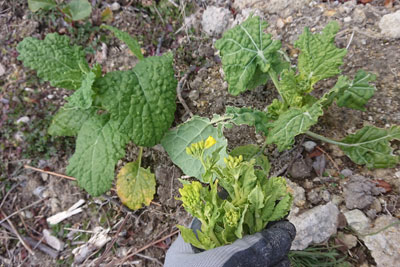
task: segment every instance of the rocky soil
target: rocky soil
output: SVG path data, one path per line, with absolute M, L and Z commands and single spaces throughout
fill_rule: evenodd
M 266 1 L 246 0 L 224 1 L 217 0 L 201 1 L 91 1 L 94 9 L 89 26 L 83 23 L 73 26 L 81 30 L 79 34 L 57 14 L 31 14 L 25 1 L 0 1 L 0 41 L 1 47 L 0 70 L 0 178 L 0 221 L 0 262 L 6 266 L 43 266 L 68 265 L 123 264 L 137 266 L 162 266 L 165 253 L 175 236 L 175 224 L 187 224 L 191 219 L 176 200 L 182 172 L 174 166 L 161 146 L 145 149 L 143 160 L 144 167 L 150 167 L 157 180 L 157 193 L 151 205 L 137 211 L 131 211 L 121 205 L 114 191 L 97 198 L 91 197 L 67 178 L 23 168 L 28 165 L 47 171 L 63 174 L 69 158 L 74 150 L 74 138 L 53 138 L 46 134 L 52 116 L 64 102 L 70 92 L 50 86 L 36 77 L 35 72 L 27 70 L 17 58 L 16 46 L 24 37 L 31 36 L 42 38 L 49 32 L 68 34 L 78 44 L 93 47 L 88 52 L 88 59 L 102 64 L 104 71 L 132 68 L 137 61 L 126 46 L 114 40 L 98 29 L 98 15 L 109 6 L 114 16 L 107 23 L 138 37 L 146 56 L 174 51 L 177 80 L 188 74 L 181 94 L 192 114 L 209 117 L 213 114 L 223 114 L 227 104 L 239 107 L 248 106 L 262 109 L 277 96 L 271 83 L 235 97 L 228 94 L 219 57 L 213 45 L 225 30 L 241 22 L 251 14 L 259 15 L 270 24 L 266 31 L 282 42 L 284 51 L 295 60 L 298 53 L 293 44 L 305 26 L 318 33 L 330 20 L 337 20 L 342 27 L 336 38 L 337 46 L 348 49 L 342 74 L 353 76 L 359 68 L 375 73 L 377 91 L 363 112 L 332 106 L 313 131 L 338 140 L 365 125 L 384 127 L 400 124 L 400 1 L 348 1 L 272 0 Z M 295 197 L 289 219 L 296 227 L 298 232 L 292 250 L 302 250 L 317 244 L 327 247 L 337 246 L 341 256 L 347 256 L 348 266 L 396 266 L 400 260 L 400 168 L 371 170 L 354 164 L 336 147 L 300 136 L 293 149 L 280 153 L 272 146 L 268 148 L 273 173 L 286 177 Z M 255 133 L 251 127 L 239 126 L 226 131 L 230 149 L 238 145 L 263 143 L 263 137 Z M 46 219 L 60 212 L 66 211 L 82 198 L 83 202 L 76 213 L 51 228 Z M 131 143 L 116 171 L 125 163 L 136 159 L 139 150 Z M 174 127 L 191 116 L 178 101 Z M 317 85 L 316 94 L 321 94 L 336 81 L 328 80 Z M 20 240 L 30 241 L 34 256 Z M 394 152 L 399 154 L 400 142 L 393 142 Z M 134 250 L 146 248 L 133 256 Z M 83 254 L 82 249 L 87 249 L 91 253 Z M 18 230 L 18 235 L 12 230 L 11 225 Z M 45 253 L 39 247 L 51 249 Z

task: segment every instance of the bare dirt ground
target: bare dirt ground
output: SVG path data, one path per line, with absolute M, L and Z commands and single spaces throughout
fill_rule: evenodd
M 165 253 L 176 235 L 176 224 L 187 224 L 191 219 L 177 200 L 181 171 L 173 165 L 165 151 L 160 146 L 144 149 L 143 166 L 150 167 L 157 180 L 157 193 L 151 205 L 133 212 L 122 206 L 113 190 L 98 198 L 91 197 L 71 180 L 23 167 L 27 165 L 64 175 L 68 160 L 74 151 L 74 138 L 53 138 L 46 133 L 52 117 L 71 92 L 53 87 L 37 78 L 34 71 L 27 70 L 17 58 L 16 46 L 24 37 L 31 36 L 43 39 L 47 33 L 54 32 L 70 35 L 73 41 L 88 48 L 88 62 L 100 62 L 105 71 L 132 68 L 136 61 L 127 47 L 100 30 L 98 16 L 111 3 L 118 2 L 120 7 L 113 12 L 113 18 L 107 23 L 138 37 L 146 57 L 173 50 L 175 59 L 175 72 L 178 80 L 193 67 L 183 87 L 182 96 L 194 114 L 209 117 L 213 114 L 223 114 L 227 105 L 253 107 L 263 109 L 276 96 L 271 83 L 244 93 L 239 97 L 229 95 L 221 73 L 220 60 L 213 45 L 213 38 L 208 36 L 197 27 L 184 28 L 184 18 L 194 13 L 199 14 L 210 4 L 229 5 L 223 1 L 91 1 L 95 10 L 87 23 L 67 24 L 57 12 L 49 14 L 42 12 L 32 14 L 24 0 L 0 1 L 0 67 L 5 71 L 0 75 L 0 221 L 10 227 L 0 227 L 0 266 L 68 266 L 74 263 L 74 249 L 86 243 L 93 236 L 96 226 L 108 230 L 109 242 L 82 261 L 85 266 L 101 264 L 132 266 L 162 266 Z M 282 41 L 284 50 L 290 55 L 297 54 L 293 44 L 305 26 L 318 33 L 330 20 L 338 20 L 342 27 L 336 39 L 337 46 L 349 47 L 342 73 L 352 77 L 359 68 L 377 74 L 377 92 L 367 106 L 366 112 L 352 111 L 332 106 L 314 130 L 333 138 L 340 138 L 364 125 L 372 124 L 381 127 L 400 124 L 400 40 L 384 38 L 379 34 L 378 22 L 381 16 L 399 9 L 400 3 L 396 0 L 390 8 L 384 6 L 382 1 L 373 1 L 366 5 L 360 3 L 350 10 L 343 7 L 346 1 L 315 1 L 311 4 L 275 15 L 261 9 L 270 25 L 267 31 Z M 395 175 L 400 168 L 372 171 L 352 163 L 336 147 L 317 143 L 327 158 L 324 177 L 331 177 L 327 181 L 319 179 L 313 170 L 308 176 L 293 181 L 308 191 L 324 192 L 340 196 L 348 179 L 340 176 L 340 170 L 347 169 L 373 179 L 380 179 L 389 184 L 391 191 L 379 197 L 384 206 L 377 214 L 390 214 L 400 219 L 400 178 Z M 272 171 L 280 171 L 290 178 L 290 167 L 306 152 L 297 149 L 281 154 L 270 146 L 270 159 L 274 166 Z M 240 126 L 226 131 L 230 148 L 250 143 L 261 144 L 264 140 L 250 127 Z M 341 252 L 352 266 L 374 266 L 374 261 L 361 242 L 355 247 Z M 45 220 L 51 216 L 69 208 L 80 199 L 86 200 L 81 212 L 52 227 Z M 49 247 L 43 237 L 44 228 L 64 243 L 64 248 L 53 256 L 40 250 L 41 245 Z M 131 143 L 126 150 L 126 157 L 118 162 L 117 172 L 125 163 L 136 159 L 138 148 Z M 174 126 L 188 119 L 189 115 L 178 100 Z M 318 85 L 317 94 L 323 92 L 334 81 L 327 81 Z M 351 15 L 359 8 L 366 16 L 359 19 Z M 307 200 L 304 209 L 327 202 L 321 199 L 316 205 Z M 400 142 L 394 144 L 396 154 L 400 149 Z M 22 241 L 28 238 L 33 242 L 24 246 Z M 299 138 L 296 148 L 300 148 L 304 138 Z M 335 236 L 328 243 L 335 244 Z M 237 11 L 232 8 L 233 18 Z M 34 251 L 34 255 L 29 252 L 29 247 Z

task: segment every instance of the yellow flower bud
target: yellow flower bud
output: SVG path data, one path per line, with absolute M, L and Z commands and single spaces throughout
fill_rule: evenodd
M 205 148 L 207 149 L 211 147 L 215 144 L 216 144 L 216 140 L 211 136 L 210 136 L 206 139 L 205 144 Z

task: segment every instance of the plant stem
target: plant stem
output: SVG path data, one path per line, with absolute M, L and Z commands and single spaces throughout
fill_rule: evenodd
M 309 136 L 322 141 L 328 143 L 341 146 L 354 146 L 354 145 L 341 142 L 333 140 L 318 134 L 314 133 L 310 131 L 306 131 L 305 134 Z
M 138 165 L 140 168 L 141 164 L 141 161 L 143 152 L 143 148 L 141 145 L 139 148 L 139 152 L 138 159 L 137 159 L 139 163 Z
M 286 103 L 286 102 L 282 94 L 281 93 L 279 84 L 278 77 L 276 73 L 273 69 L 269 68 L 271 69 L 268 72 L 268 73 L 271 79 L 274 84 L 275 87 L 283 101 Z

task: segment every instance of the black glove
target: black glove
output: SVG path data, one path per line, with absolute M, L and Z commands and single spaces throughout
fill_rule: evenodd
M 294 225 L 287 221 L 280 221 L 270 224 L 266 229 L 259 233 L 253 235 L 249 235 L 237 240 L 232 244 L 215 248 L 207 251 L 196 253 L 190 244 L 184 242 L 180 235 L 171 246 L 166 255 L 164 267 L 256 267 L 277 267 L 290 266 L 290 262 L 287 256 L 296 233 Z

